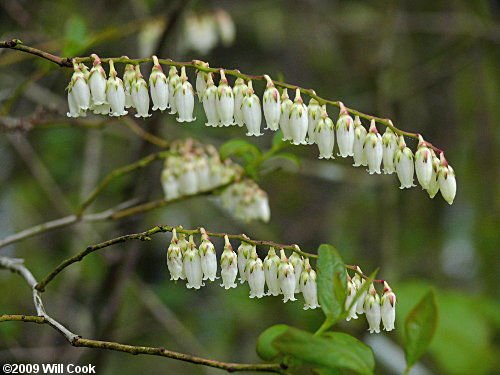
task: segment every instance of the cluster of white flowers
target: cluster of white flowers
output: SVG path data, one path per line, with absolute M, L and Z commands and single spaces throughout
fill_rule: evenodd
M 384 289 L 382 297 L 380 298 L 373 284 L 369 285 L 368 290 L 366 290 L 359 296 L 356 295 L 365 284 L 365 279 L 360 276 L 362 270 L 357 266 L 357 272 L 352 279 L 348 276 L 348 285 L 347 298 L 345 304 L 345 308 L 348 313 L 346 320 L 357 319 L 359 314 L 365 314 L 369 325 L 369 329 L 370 333 L 379 333 L 381 321 L 385 330 L 388 331 L 394 330 L 396 297 L 389 285 L 384 280 Z
M 451 204 L 456 196 L 456 182 L 454 170 L 447 162 L 442 152 L 438 157 L 420 135 L 418 150 L 414 154 L 406 144 L 403 136 L 398 137 L 389 126 L 383 135 L 379 134 L 373 118 L 368 132 L 363 125 L 359 117 L 352 118 L 343 104 L 339 102 L 340 112 L 336 124 L 329 118 L 325 105 L 321 106 L 313 97 L 307 106 L 303 102 L 300 89 L 296 89 L 294 101 L 289 98 L 287 88 L 283 89 L 281 96 L 270 76 L 264 75 L 267 83 L 263 96 L 263 105 L 254 91 L 251 79 L 247 84 L 242 78 L 237 78 L 233 87 L 229 86 L 224 70 L 220 70 L 220 81 L 218 86 L 214 83 L 213 74 L 202 70 L 208 67 L 208 63 L 197 61 L 199 67 L 196 78 L 196 91 L 207 118 L 206 125 L 216 127 L 237 125 L 247 127 L 247 136 L 261 136 L 262 113 L 268 129 L 275 131 L 281 129 L 284 139 L 295 145 L 304 144 L 318 144 L 320 159 L 332 159 L 336 138 L 340 157 L 353 157 L 355 166 L 367 166 L 369 174 L 380 174 L 382 165 L 385 174 L 397 173 L 402 189 L 414 187 L 414 174 L 432 199 L 440 190 L 444 199 Z M 124 108 L 136 108 L 136 117 L 150 117 L 148 85 L 141 75 L 139 65 L 126 65 L 123 81 L 119 78 L 110 59 L 110 74 L 107 80 L 99 58 L 93 54 L 94 66 L 89 73 L 84 64 L 74 65 L 74 73 L 68 87 L 69 117 L 85 116 L 85 111 L 90 109 L 97 113 L 120 117 L 128 112 Z M 165 110 L 169 108 L 171 114 L 177 114 L 178 122 L 193 122 L 194 90 L 187 77 L 184 65 L 179 76 L 176 66 L 171 67 L 167 78 L 157 58 L 153 56 L 154 65 L 149 80 L 149 89 L 153 104 L 152 110 Z
M 195 194 L 213 189 L 227 184 L 241 175 L 241 167 L 227 159 L 221 162 L 218 151 L 211 145 L 193 145 L 192 140 L 174 143 L 171 148 L 172 154 L 166 158 L 164 167 L 161 177 L 165 200 L 172 200 L 182 196 Z
M 260 188 L 252 179 L 245 179 L 237 183 L 231 185 L 220 194 L 220 202 L 222 206 L 236 217 L 246 222 L 256 220 L 260 220 L 267 223 L 270 219 L 270 208 L 267 193 Z

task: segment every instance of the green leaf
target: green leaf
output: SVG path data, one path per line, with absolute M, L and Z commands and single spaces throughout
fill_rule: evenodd
M 85 18 L 79 15 L 73 15 L 66 21 L 64 38 L 65 42 L 62 51 L 62 56 L 73 56 L 82 54 L 86 49 L 89 43 L 89 38 L 87 32 L 87 27 Z
M 318 278 L 318 294 L 319 302 L 331 326 L 341 318 L 344 311 L 344 307 L 346 298 L 347 282 L 347 278 L 345 266 L 340 256 L 335 248 L 330 245 L 323 244 L 319 248 L 318 252 L 319 256 L 317 264 Z
M 301 360 L 315 366 L 328 369 L 342 369 L 351 370 L 363 375 L 369 375 L 373 374 L 375 363 L 372 350 L 367 346 L 353 337 L 343 333 L 333 332 L 320 336 L 316 336 L 308 332 L 290 327 L 286 331 L 273 340 L 273 344 L 278 350 Z
M 436 300 L 434 291 L 432 289 L 426 293 L 414 308 L 409 313 L 405 321 L 405 349 L 407 368 L 411 368 L 426 351 L 433 338 L 437 325 L 438 312 Z
M 280 353 L 272 344 L 273 340 L 287 330 L 289 326 L 283 324 L 279 324 L 270 327 L 261 333 L 258 339 L 257 344 L 257 353 L 263 360 L 271 361 L 277 357 Z
M 321 375 L 343 375 L 343 373 L 342 371 L 338 369 L 320 368 L 315 368 L 313 371 L 314 374 Z
M 237 138 L 224 143 L 219 149 L 219 153 L 222 159 L 226 159 L 228 157 L 232 155 L 236 155 L 244 157 L 246 161 L 254 160 L 262 154 L 258 147 L 251 143 L 243 139 Z
M 269 161 L 278 159 L 282 159 L 287 160 L 291 162 L 296 166 L 299 167 L 301 163 L 301 162 L 300 158 L 296 155 L 292 153 L 288 152 L 284 152 L 278 154 L 272 155 L 265 160 L 265 161 Z
M 285 147 L 286 147 L 287 143 L 281 139 L 283 138 L 283 134 L 281 130 L 279 130 L 275 132 L 275 133 L 272 140 L 272 149 L 275 150 L 279 150 Z

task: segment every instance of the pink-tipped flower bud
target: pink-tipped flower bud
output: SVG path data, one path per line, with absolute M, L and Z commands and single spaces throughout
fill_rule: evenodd
M 445 158 L 443 152 L 440 155 L 440 167 L 437 174 L 437 178 L 439 185 L 440 190 L 443 197 L 450 205 L 453 203 L 456 193 L 456 180 L 454 171 L 452 167 L 448 163 Z
M 266 89 L 263 95 L 263 106 L 264 116 L 267 124 L 266 129 L 269 129 L 275 131 L 279 130 L 279 123 L 281 111 L 281 101 L 279 93 L 270 77 L 268 75 L 264 75 L 267 81 Z
M 367 295 L 364 301 L 363 307 L 369 326 L 369 333 L 379 333 L 380 331 L 381 314 L 380 307 L 380 298 L 377 293 L 372 283 L 371 284 Z
M 151 74 L 149 78 L 149 82 L 150 92 L 153 104 L 152 111 L 158 110 L 163 111 L 167 109 L 169 105 L 169 92 L 168 81 L 166 76 L 163 72 L 163 70 L 156 56 L 153 56 L 153 63 L 154 63 Z
M 106 86 L 106 99 L 110 106 L 111 110 L 110 115 L 118 117 L 119 116 L 123 116 L 128 113 L 125 109 L 125 90 L 123 82 L 117 75 L 117 73 L 114 67 L 114 63 L 111 59 L 109 62 L 110 71 Z
M 262 115 L 261 104 L 260 100 L 256 94 L 255 96 L 251 80 L 248 84 L 249 94 L 243 99 L 242 104 L 243 121 L 247 127 L 248 132 L 245 134 L 248 136 L 260 136 L 264 134 L 260 131 L 261 129 Z
M 201 266 L 203 274 L 203 280 L 215 281 L 216 277 L 217 269 L 217 263 L 215 247 L 211 241 L 204 228 L 200 228 L 200 232 L 202 233 L 202 241 L 199 248 L 199 251 L 201 259 Z
M 339 149 L 339 156 L 344 157 L 353 156 L 354 132 L 353 118 L 349 115 L 347 110 L 343 103 L 339 103 L 340 105 L 340 112 L 339 117 L 336 124 L 337 141 Z
M 195 289 L 199 289 L 204 286 L 203 279 L 203 274 L 201 266 L 201 261 L 200 254 L 193 239 L 192 234 L 189 239 L 188 245 L 188 249 L 184 252 L 183 259 L 183 266 L 187 281 L 186 287 L 189 289 L 193 288 Z
M 303 308 L 304 310 L 313 309 L 320 307 L 318 302 L 317 291 L 317 285 L 316 281 L 317 277 L 316 272 L 312 268 L 309 263 L 309 259 L 306 258 L 304 262 L 304 266 L 299 279 L 300 288 L 303 294 L 305 303 Z
M 383 152 L 383 156 L 384 174 L 391 174 L 395 172 L 394 155 L 397 149 L 398 145 L 397 138 L 391 128 L 387 127 L 382 137 Z
M 268 289 L 267 295 L 278 296 L 281 292 L 279 285 L 278 278 L 278 266 L 280 262 L 280 258 L 276 255 L 275 248 L 271 247 L 264 261 L 264 273 L 266 282 Z
M 381 319 L 385 330 L 390 331 L 394 329 L 395 317 L 395 313 L 396 297 L 392 290 L 386 282 L 384 282 L 384 292 L 380 301 L 381 305 Z
M 223 252 L 221 256 L 221 272 L 222 282 L 221 286 L 225 288 L 225 289 L 236 288 L 237 284 L 235 282 L 238 271 L 237 256 L 232 247 L 227 236 L 228 235 L 224 236 L 225 244 Z
M 432 156 L 431 151 L 421 136 L 419 134 L 419 143 L 418 148 L 415 154 L 415 169 L 418 180 L 423 189 L 427 189 L 429 187 L 432 176 Z
M 234 119 L 237 126 L 244 127 L 244 122 L 242 106 L 243 100 L 249 93 L 249 89 L 245 82 L 242 78 L 237 78 L 235 84 L 233 88 L 234 104 Z
M 181 69 L 181 73 L 180 82 L 177 86 L 174 93 L 174 98 L 178 115 L 179 116 L 175 119 L 179 122 L 191 122 L 197 119 L 193 117 L 194 103 L 194 92 L 193 88 L 191 84 L 188 80 L 185 67 L 183 66 Z
M 210 126 L 215 127 L 219 126 L 220 122 L 217 110 L 217 88 L 214 84 L 213 80 L 211 76 L 209 76 L 203 98 L 203 106 L 207 119 L 206 126 Z
M 403 136 L 400 136 L 399 141 L 399 146 L 394 155 L 394 159 L 395 167 L 399 180 L 401 184 L 400 189 L 410 188 L 415 186 L 417 186 L 413 184 L 414 169 L 413 154 L 411 150 L 407 147 L 405 142 Z
M 309 139 L 314 139 L 318 146 L 320 155 L 319 154 L 319 159 L 334 159 L 333 152 L 334 145 L 335 141 L 335 128 L 332 120 L 328 116 L 326 110 L 326 106 L 322 106 L 322 111 L 321 118 L 317 122 L 313 133 L 313 137 L 309 137 Z
M 220 119 L 220 126 L 228 126 L 235 125 L 234 118 L 234 96 L 233 91 L 229 85 L 223 69 L 220 72 L 221 77 L 217 93 L 216 107 L 219 119 Z
M 288 90 L 285 88 L 282 93 L 281 100 L 281 105 L 279 125 L 281 130 L 283 134 L 283 141 L 291 140 L 292 138 L 290 128 L 290 114 L 293 103 L 289 98 L 288 94 Z
M 290 300 L 291 301 L 295 301 L 296 299 L 294 295 L 295 293 L 295 285 L 296 285 L 294 268 L 293 268 L 285 254 L 283 248 L 280 251 L 281 256 L 281 260 L 278 269 L 278 279 L 280 287 L 284 297 L 283 302 L 285 303 Z
M 383 154 L 382 139 L 380 135 L 377 130 L 374 118 L 371 121 L 370 129 L 365 139 L 364 145 L 364 149 L 369 169 L 369 174 L 381 174 L 380 167 L 382 162 Z
M 265 285 L 265 278 L 263 264 L 261 260 L 258 256 L 256 252 L 254 252 L 251 257 L 251 258 L 247 263 L 245 267 L 245 273 L 246 273 L 250 289 L 250 298 L 261 298 L 265 295 L 264 291 Z
M 303 102 L 301 96 L 300 89 L 296 89 L 296 93 L 295 97 L 294 102 L 290 110 L 289 121 L 289 129 L 291 138 L 294 145 L 307 144 L 306 139 L 308 128 L 308 113 L 307 106 Z
M 315 98 L 311 98 L 308 105 L 307 109 L 308 115 L 308 131 L 307 136 L 308 140 L 308 144 L 312 144 L 317 143 L 316 138 L 317 132 L 316 134 L 315 130 L 319 122 L 322 118 L 324 112 L 326 112 L 326 106 L 324 109 Z
M 354 162 L 353 166 L 357 167 L 360 166 L 368 166 L 364 145 L 367 133 L 366 129 L 362 125 L 361 121 L 359 116 L 355 116 L 354 125 L 354 133 L 353 152 L 353 156 Z

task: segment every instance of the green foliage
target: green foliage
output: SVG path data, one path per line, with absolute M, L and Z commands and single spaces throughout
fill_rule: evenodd
M 436 330 L 438 316 L 438 312 L 435 294 L 433 290 L 430 290 L 409 313 L 405 321 L 405 351 L 407 366 L 410 369 L 427 350 Z
M 347 276 L 345 266 L 340 256 L 335 248 L 330 245 L 323 244 L 319 247 L 318 254 L 319 256 L 317 264 L 318 280 L 317 279 L 318 291 L 318 296 L 319 302 L 326 316 L 326 325 L 330 326 L 336 323 L 343 316 L 346 297 L 347 281 Z
M 260 357 L 265 360 L 271 361 L 278 357 L 280 353 L 273 345 L 273 341 L 280 335 L 284 333 L 289 327 L 283 324 L 278 324 L 267 329 L 263 332 L 260 335 L 257 342 L 257 352 Z
M 66 23 L 64 38 L 64 45 L 62 51 L 62 56 L 78 56 L 82 54 L 88 47 L 90 42 L 87 31 L 87 26 L 85 18 L 79 15 L 71 15 Z

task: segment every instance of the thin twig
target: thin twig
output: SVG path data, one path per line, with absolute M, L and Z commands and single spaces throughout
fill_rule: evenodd
M 0 48 L 8 48 L 32 54 L 51 61 L 60 66 L 69 68 L 73 67 L 72 61 L 86 63 L 93 61 L 91 57 L 84 57 L 64 58 L 50 54 L 35 48 L 24 45 L 19 39 L 14 39 L 9 41 L 0 42 Z M 351 108 L 345 107 L 346 111 L 352 114 L 368 120 L 374 120 L 383 125 L 392 129 L 396 134 L 405 136 L 416 139 L 419 139 L 419 134 L 401 130 L 394 126 L 390 119 L 377 117 L 372 115 L 366 114 Z M 307 89 L 299 86 L 273 80 L 273 83 L 277 86 L 293 90 L 299 89 L 301 93 L 308 95 L 312 98 L 316 99 L 320 104 L 329 104 L 340 108 L 344 105 L 339 101 L 333 101 L 325 99 L 317 95 L 313 89 Z M 214 73 L 218 73 L 224 68 L 211 68 L 203 66 L 200 61 L 195 60 L 186 62 L 179 62 L 168 59 L 159 59 L 160 64 L 179 67 L 191 67 L 202 71 Z M 101 58 L 100 61 L 106 63 L 110 61 L 117 63 L 133 64 L 135 65 L 148 62 L 152 62 L 152 58 L 130 59 L 124 56 L 116 58 Z M 254 75 L 244 74 L 235 69 L 224 69 L 225 74 L 248 80 L 260 80 L 262 81 L 266 79 L 264 75 Z M 427 146 L 431 148 L 439 154 L 444 152 L 430 143 L 426 141 Z

